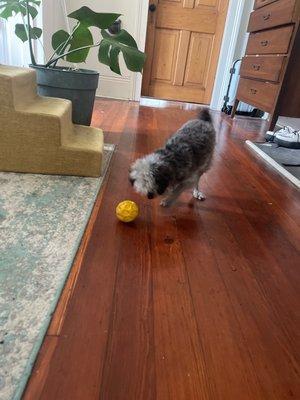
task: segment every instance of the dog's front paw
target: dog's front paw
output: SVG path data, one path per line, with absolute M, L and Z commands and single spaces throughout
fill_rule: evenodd
M 165 207 L 169 207 L 171 203 L 167 200 L 169 199 L 164 199 L 160 202 L 160 206 Z
M 206 198 L 206 196 L 200 191 L 196 189 L 194 189 L 193 192 L 193 197 L 201 201 L 204 201 Z

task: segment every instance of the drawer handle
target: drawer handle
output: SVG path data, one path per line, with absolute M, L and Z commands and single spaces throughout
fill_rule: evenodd
M 255 71 L 259 71 L 260 69 L 260 65 L 253 64 L 252 66 Z
M 269 41 L 268 40 L 264 40 L 260 42 L 263 47 L 264 45 L 264 47 L 268 45 L 269 43 Z
M 258 90 L 254 89 L 251 88 L 250 90 L 251 94 L 255 94 L 258 92 L 256 91 Z
M 262 17 L 264 21 L 268 20 L 269 18 L 270 20 L 271 14 L 265 14 L 267 15 L 263 15 Z

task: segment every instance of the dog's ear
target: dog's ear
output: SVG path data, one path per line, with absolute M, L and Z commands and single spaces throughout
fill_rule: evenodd
M 170 183 L 171 179 L 171 170 L 168 165 L 164 164 L 159 164 L 154 167 L 153 173 L 156 185 L 156 190 L 158 195 L 162 195 L 166 190 Z

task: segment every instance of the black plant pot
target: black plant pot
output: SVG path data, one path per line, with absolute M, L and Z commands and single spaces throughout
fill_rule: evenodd
M 42 96 L 56 97 L 71 100 L 72 104 L 72 117 L 73 123 L 83 125 L 89 126 L 91 122 L 96 90 L 98 87 L 99 73 L 91 70 L 81 69 L 75 71 L 64 67 L 47 68 L 43 66 L 36 66 L 30 65 L 30 67 L 35 69 L 37 74 L 38 93 Z

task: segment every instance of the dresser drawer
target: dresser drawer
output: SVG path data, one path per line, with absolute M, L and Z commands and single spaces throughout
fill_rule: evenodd
M 254 7 L 254 9 L 257 9 L 262 7 L 268 4 L 272 3 L 276 1 L 279 1 L 277 0 L 255 0 Z
M 279 88 L 279 85 L 277 84 L 267 82 L 263 82 L 250 79 L 240 78 L 237 94 L 237 99 L 254 106 L 262 110 L 270 113 L 273 109 L 276 101 Z
M 248 43 L 247 45 L 246 54 L 283 54 L 288 52 L 290 42 L 293 30 L 293 25 L 285 27 L 273 29 L 271 30 L 254 33 L 250 33 Z
M 273 27 L 286 24 L 293 22 L 293 18 L 295 6 L 295 0 L 280 0 L 267 6 L 252 12 L 250 16 L 248 27 L 248 32 L 257 31 Z
M 249 56 L 243 58 L 240 70 L 240 76 L 244 77 L 248 77 L 258 79 L 275 82 L 279 82 L 281 73 L 286 57 L 282 56 L 258 56 L 260 57 L 253 56 Z

